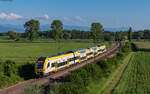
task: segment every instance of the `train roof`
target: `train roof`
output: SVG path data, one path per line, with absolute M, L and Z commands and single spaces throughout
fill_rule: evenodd
M 72 52 L 83 51 L 81 50 L 86 50 L 88 48 L 81 48 L 83 49 L 72 50 Z
M 47 58 L 57 57 L 66 55 L 72 53 L 79 52 L 80 50 L 80 53 L 84 53 L 84 50 L 92 48 L 95 48 L 99 46 L 97 46 L 93 47 L 95 46 L 91 47 L 85 48 L 73 50 L 63 53 L 59 53 L 58 55 L 55 55 L 43 57 L 38 58 L 38 60 L 45 60 Z M 106 45 L 103 44 L 99 45 L 100 48 L 100 46 L 104 46 Z

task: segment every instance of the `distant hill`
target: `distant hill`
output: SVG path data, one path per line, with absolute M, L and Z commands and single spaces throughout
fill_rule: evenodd
M 75 26 L 65 25 L 64 24 L 63 29 L 71 30 L 75 29 L 80 30 L 89 31 L 90 29 L 90 27 L 86 26 Z M 49 30 L 50 29 L 50 25 L 43 25 L 39 28 L 42 30 Z
M 24 32 L 24 30 L 23 26 L 19 25 L 14 25 L 7 24 L 3 25 L 0 25 L 0 32 L 8 32 L 10 30 L 15 30 L 17 32 Z
M 111 31 L 113 32 L 120 31 L 126 31 L 130 28 L 124 27 L 120 27 L 118 28 L 103 28 L 107 31 Z M 134 31 L 134 30 L 133 29 L 133 31 Z
M 0 32 L 8 32 L 8 30 L 15 30 L 17 32 L 21 32 L 19 33 L 24 32 L 24 26 L 22 25 L 16 25 L 4 24 L 0 24 Z M 86 26 L 74 26 L 64 25 L 63 29 L 64 27 L 64 29 L 73 30 L 74 29 L 79 30 L 90 31 L 90 27 Z M 119 31 L 124 30 L 122 31 L 127 30 L 129 29 L 125 27 L 120 27 L 122 28 L 104 28 L 105 31 L 110 31 L 114 32 L 115 31 Z M 40 29 L 41 31 L 48 30 L 50 29 L 50 25 L 41 25 Z

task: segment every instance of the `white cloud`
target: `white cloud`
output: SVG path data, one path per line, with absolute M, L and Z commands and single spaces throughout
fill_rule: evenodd
M 8 15 L 4 13 L 1 13 L 0 15 L 0 19 L 3 19 L 8 18 Z
M 18 14 L 12 13 L 8 14 L 4 13 L 0 13 L 0 19 L 15 19 L 22 18 L 24 17 Z
M 66 21 L 71 21 L 71 19 L 67 17 L 63 17 L 63 20 Z
M 50 18 L 48 14 L 44 14 L 43 16 L 38 16 L 32 17 L 38 20 L 45 20 L 50 19 Z
M 83 21 L 81 22 L 86 21 L 79 16 L 76 16 L 75 19 L 79 21 Z
M 43 17 L 47 19 L 49 19 L 49 15 L 47 14 L 46 13 Z

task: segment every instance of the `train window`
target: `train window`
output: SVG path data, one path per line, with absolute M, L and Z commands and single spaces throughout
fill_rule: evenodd
M 61 65 L 61 63 L 58 63 L 58 67 L 62 66 Z
M 78 55 L 76 58 L 75 56 L 75 60 L 79 59 Z
M 38 69 L 42 69 L 43 68 L 43 64 L 45 63 L 37 63 L 37 67 Z
M 81 60 L 85 59 L 87 57 L 82 57 Z
M 63 65 L 65 65 L 65 62 L 63 62 Z
M 100 53 L 101 50 L 102 49 L 98 50 Z
M 74 61 L 74 58 L 70 58 L 70 61 Z
M 49 61 L 47 67 L 48 68 L 50 66 Z
M 86 55 L 89 55 L 94 54 L 91 52 Z
M 55 65 L 55 63 L 53 63 L 52 62 L 51 67 L 54 67 Z
M 59 63 L 58 67 L 59 66 L 62 66 L 67 64 L 67 61 Z

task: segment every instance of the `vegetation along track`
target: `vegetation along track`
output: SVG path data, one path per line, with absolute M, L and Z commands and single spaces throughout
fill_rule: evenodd
M 47 85 L 47 84 L 55 82 L 53 81 L 59 79 L 60 79 L 60 78 L 65 76 L 69 71 L 72 71 L 81 67 L 87 64 L 88 63 L 93 63 L 97 61 L 99 61 L 99 59 L 100 59 L 104 58 L 103 59 L 112 57 L 114 55 L 122 48 L 122 43 L 116 43 L 116 45 L 109 49 L 104 53 L 98 56 L 87 61 L 85 61 L 81 63 L 70 67 L 70 68 L 63 70 L 59 71 L 56 73 L 54 73 L 46 77 L 41 78 L 37 79 L 33 79 L 22 82 L 19 83 L 13 86 L 11 86 L 2 90 L 0 90 L 0 94 L 19 94 L 22 90 L 24 88 L 30 84 L 34 84 L 38 83 L 43 85 Z

